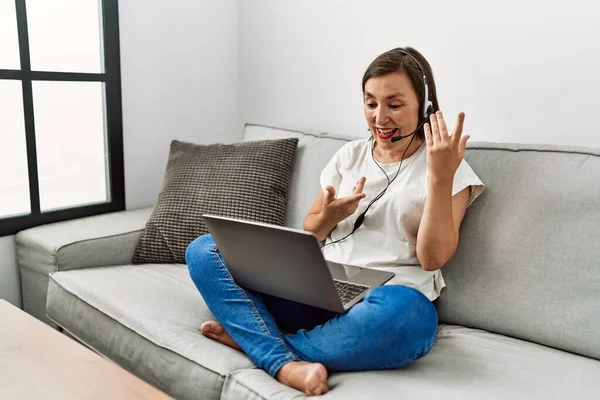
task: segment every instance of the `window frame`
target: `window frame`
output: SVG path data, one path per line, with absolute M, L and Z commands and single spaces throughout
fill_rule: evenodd
M 104 69 L 103 73 L 31 71 L 26 8 L 26 0 L 15 0 L 21 70 L 0 69 L 0 79 L 20 80 L 22 84 L 24 117 L 29 181 L 30 204 L 31 210 L 29 214 L 10 217 L 0 217 L 0 237 L 10 235 L 35 226 L 123 210 L 125 209 L 124 163 L 123 142 L 120 55 L 118 15 L 118 0 L 101 0 Z M 108 186 L 110 201 L 105 203 L 72 207 L 45 212 L 41 212 L 38 173 L 33 102 L 32 81 L 101 82 L 105 84 L 106 118 Z

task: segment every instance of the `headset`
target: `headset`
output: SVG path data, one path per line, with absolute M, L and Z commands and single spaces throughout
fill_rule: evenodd
M 399 52 L 408 56 L 416 63 L 420 70 L 423 78 L 424 90 L 424 98 L 423 103 L 421 108 L 422 112 L 422 116 L 423 120 L 413 132 L 408 135 L 392 137 L 391 140 L 392 143 L 415 134 L 424 124 L 428 120 L 430 115 L 434 113 L 434 107 L 432 102 L 429 98 L 429 88 L 427 79 L 426 75 L 422 66 L 419 62 L 415 57 L 405 50 L 401 48 L 397 48 L 391 51 Z
M 412 137 L 402 156 L 397 172 L 392 180 L 390 180 L 387 174 L 375 159 L 374 154 L 374 140 L 372 137 L 371 152 L 372 158 L 375 163 L 384 174 L 387 180 L 387 185 L 380 193 L 371 200 L 364 211 L 356 218 L 352 231 L 345 236 L 339 239 L 323 245 L 321 248 L 337 243 L 345 239 L 354 233 L 363 223 L 367 212 L 372 205 L 383 196 L 391 184 L 397 177 L 400 171 L 404 157 L 414 138 L 414 134 L 426 123 L 430 116 L 435 112 L 433 104 L 429 97 L 429 88 L 427 78 L 424 69 L 417 59 L 403 48 L 397 48 L 392 50 L 392 51 L 401 53 L 410 57 L 420 69 L 423 78 L 424 90 L 424 98 L 421 110 L 422 110 L 422 121 L 412 133 L 402 136 L 396 136 L 391 138 L 392 143 L 405 138 L 412 136 Z

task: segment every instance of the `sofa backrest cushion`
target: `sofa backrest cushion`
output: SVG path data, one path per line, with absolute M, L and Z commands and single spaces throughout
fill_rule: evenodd
M 442 270 L 447 285 L 438 302 L 440 321 L 483 329 L 516 337 L 587 356 L 600 359 L 600 150 L 560 146 L 474 143 L 467 150 L 465 158 L 488 188 L 469 208 L 461 227 L 459 246 L 454 257 Z
M 441 322 L 482 329 L 542 344 L 594 358 L 600 359 L 600 150 L 544 145 L 497 144 L 471 141 L 466 152 L 465 159 L 486 185 L 486 190 L 468 209 L 461 227 L 459 246 L 455 255 L 442 270 L 447 286 L 436 303 Z M 299 137 L 298 154 L 292 179 L 286 222 L 288 226 L 301 227 L 302 219 L 310 207 L 318 189 L 320 171 L 337 149 L 351 138 L 333 139 L 327 135 L 317 135 L 247 124 L 243 140 L 267 138 Z
M 246 124 L 243 135 L 243 141 L 249 141 L 270 139 L 272 140 L 290 137 L 299 138 L 294 169 L 288 195 L 288 203 L 286 212 L 285 225 L 293 228 L 302 229 L 303 219 L 310 209 L 320 187 L 319 180 L 321 171 L 336 151 L 353 138 L 335 136 L 324 134 L 316 134 L 286 129 L 275 128 L 260 125 Z

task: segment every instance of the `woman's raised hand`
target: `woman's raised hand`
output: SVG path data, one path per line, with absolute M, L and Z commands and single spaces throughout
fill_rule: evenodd
M 469 135 L 462 136 L 462 133 L 465 114 L 461 112 L 458 116 L 455 128 L 451 136 L 448 132 L 442 112 L 438 111 L 430 116 L 430 123 L 425 123 L 424 128 L 425 137 L 427 148 L 427 161 L 430 177 L 430 179 L 434 179 L 436 183 L 447 183 L 452 184 L 455 173 L 463 159 L 467 142 Z
M 323 217 L 330 221 L 337 223 L 345 219 L 354 213 L 358 207 L 360 200 L 367 196 L 362 192 L 366 181 L 366 177 L 362 177 L 357 183 L 353 189 L 353 193 L 348 196 L 340 198 L 335 198 L 336 192 L 332 186 L 327 186 L 323 200 L 321 213 Z

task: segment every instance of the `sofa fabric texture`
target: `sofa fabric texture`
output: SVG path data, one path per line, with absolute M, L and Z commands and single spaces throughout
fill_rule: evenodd
M 46 316 L 46 308 L 48 281 L 48 274 L 55 271 L 119 265 L 131 263 L 135 249 L 153 208 L 142 208 L 142 209 L 117 212 L 40 226 L 20 232 L 15 236 L 18 266 L 20 271 L 23 309 L 27 312 L 50 325 L 55 326 Z
M 172 141 L 162 190 L 133 256 L 133 263 L 185 263 L 185 250 L 193 239 L 209 232 L 201 216 L 205 213 L 278 225 L 283 225 L 284 221 L 289 187 L 293 170 L 298 140 L 294 137 L 274 140 L 262 140 L 242 143 L 201 145 L 178 141 Z
M 298 145 L 292 179 L 290 185 L 285 220 L 285 226 L 302 230 L 304 217 L 309 210 L 320 188 L 319 177 L 321 172 L 333 155 L 339 149 L 351 139 L 346 137 L 324 134 L 307 133 L 288 129 L 281 129 L 252 124 L 247 124 L 244 130 L 243 137 L 243 142 L 262 140 L 276 140 L 285 137 L 293 137 L 298 139 Z
M 600 151 L 573 147 L 513 144 L 476 143 L 467 149 L 466 158 L 489 188 L 468 210 L 462 225 L 459 246 L 455 255 L 442 270 L 447 285 L 437 303 L 441 322 L 483 329 L 531 341 L 594 358 L 600 359 L 600 203 Z

